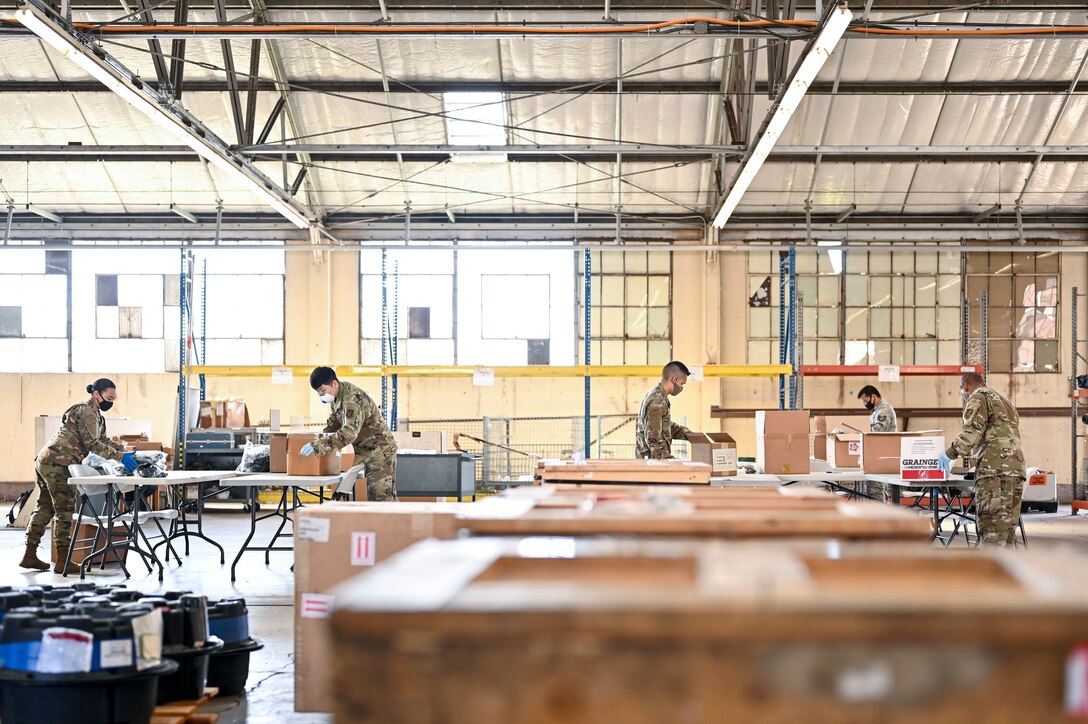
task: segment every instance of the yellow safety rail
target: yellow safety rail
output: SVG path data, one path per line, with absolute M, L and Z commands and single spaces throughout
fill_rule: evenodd
M 483 369 L 491 370 L 496 378 L 580 378 L 585 376 L 600 378 L 655 378 L 661 375 L 661 366 L 600 366 L 596 365 L 554 366 L 514 366 L 496 367 L 474 366 L 414 366 L 408 365 L 384 366 L 331 365 L 343 377 L 379 377 L 395 375 L 407 378 L 472 378 L 477 371 Z M 274 370 L 290 369 L 293 376 L 308 378 L 314 365 L 289 365 L 280 367 L 272 366 L 192 366 L 192 373 L 215 377 L 271 377 Z M 704 378 L 739 377 L 772 377 L 791 374 L 792 368 L 788 365 L 708 365 L 701 367 Z

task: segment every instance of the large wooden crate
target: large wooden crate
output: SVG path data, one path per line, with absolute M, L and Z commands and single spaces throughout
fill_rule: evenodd
M 783 538 L 808 537 L 873 540 L 877 539 L 928 540 L 933 530 L 929 519 L 917 513 L 870 502 L 852 503 L 825 491 L 808 488 L 734 488 L 700 489 L 696 492 L 677 492 L 672 488 L 620 488 L 591 491 L 549 490 L 544 486 L 539 491 L 487 500 L 466 509 L 459 514 L 462 527 L 476 535 L 622 535 L 701 536 L 723 538 Z
M 538 462 L 534 478 L 537 482 L 550 483 L 596 483 L 625 485 L 634 483 L 643 484 L 709 485 L 712 471 L 711 466 L 704 463 L 681 460 L 605 459 L 594 459 L 582 461 L 545 459 Z
M 335 617 L 336 722 L 397 722 L 403 724 L 533 724 L 707 722 L 1071 722 L 1064 709 L 1085 705 L 1088 626 L 1088 583 L 1083 575 L 1088 559 L 1070 554 L 936 550 L 927 546 L 736 543 L 689 541 L 473 538 L 420 543 L 338 589 Z

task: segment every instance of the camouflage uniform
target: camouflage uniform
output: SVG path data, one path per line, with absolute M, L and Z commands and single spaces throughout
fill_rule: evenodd
M 636 424 L 636 458 L 665 459 L 673 457 L 671 447 L 672 440 L 681 436 L 687 429 L 671 421 L 671 405 L 667 394 L 660 383 L 647 393 L 642 402 Z
M 331 404 L 332 411 L 323 432 L 332 434 L 315 441 L 313 445 L 315 454 L 322 456 L 352 444 L 355 451 L 354 465 L 363 465 L 367 480 L 367 500 L 378 501 L 397 501 L 395 481 L 397 446 L 391 433 L 381 416 L 379 407 L 367 393 L 352 383 L 341 380 L 336 398 Z
M 880 402 L 870 412 L 870 429 L 874 432 L 897 432 L 897 418 L 894 408 L 881 398 Z M 865 485 L 865 491 L 868 496 L 877 500 L 886 501 L 888 497 L 887 484 L 869 481 Z
M 1026 471 L 1019 429 L 1019 416 L 1014 406 L 1000 394 L 983 386 L 976 389 L 967 400 L 963 414 L 963 426 L 959 435 L 945 452 L 952 459 L 969 455 L 976 460 L 975 498 L 980 544 L 984 546 L 1004 547 L 1013 543 L 1020 516 L 1021 500 Z
M 69 476 L 68 465 L 81 463 L 91 453 L 112 460 L 121 461 L 124 447 L 106 437 L 106 423 L 98 409 L 89 403 L 81 403 L 71 407 L 63 414 L 61 427 L 53 438 L 39 453 L 35 460 L 36 477 L 39 490 L 39 499 L 27 529 L 26 542 L 28 547 L 37 547 L 51 519 L 56 515 L 55 540 L 57 551 L 67 549 L 71 540 L 71 529 L 76 497 L 74 488 L 68 484 Z

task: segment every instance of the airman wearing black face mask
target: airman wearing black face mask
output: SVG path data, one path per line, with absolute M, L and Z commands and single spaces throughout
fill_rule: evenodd
M 894 408 L 882 399 L 879 391 L 873 385 L 866 385 L 858 392 L 858 397 L 870 414 L 870 427 L 872 432 L 897 432 L 897 418 Z M 887 499 L 887 487 L 882 483 L 869 481 L 865 486 L 866 494 L 871 498 L 883 501 Z

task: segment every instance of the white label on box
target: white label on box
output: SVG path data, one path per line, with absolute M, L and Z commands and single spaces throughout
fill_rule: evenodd
M 334 596 L 321 594 L 302 594 L 300 604 L 299 616 L 302 618 L 325 619 L 330 617 L 334 600 Z
M 880 365 L 878 368 L 878 381 L 883 382 L 900 382 L 900 367 L 897 365 Z
M 473 386 L 494 386 L 495 377 L 493 369 L 487 368 L 477 368 L 473 374 Z
M 290 385 L 293 381 L 293 369 L 290 367 L 273 367 L 271 371 L 271 384 L 276 385 Z
M 375 564 L 376 534 L 373 532 L 353 532 L 351 538 L 351 565 L 356 566 L 371 566 Z
M 737 469 L 737 450 L 734 448 L 726 448 L 712 450 L 712 471 L 733 470 Z
M 297 520 L 297 537 L 301 540 L 308 540 L 316 542 L 327 543 L 329 539 L 331 519 L 325 518 L 304 517 Z
M 689 372 L 688 381 L 700 382 L 704 381 L 704 368 L 700 365 L 688 365 Z
M 1064 708 L 1067 715 L 1077 718 L 1088 718 L 1088 646 L 1082 644 L 1074 647 L 1067 657 L 1065 672 L 1065 685 Z
M 860 456 L 861 446 L 860 441 L 847 441 L 847 451 L 848 455 L 853 456 Z
M 921 437 L 907 437 L 901 438 L 900 467 L 902 480 L 946 480 L 946 475 L 939 465 L 939 454 L 945 450 L 944 436 L 925 436 Z
M 101 640 L 100 645 L 100 663 L 102 668 L 112 668 L 133 666 L 133 639 L 115 639 L 113 640 Z

